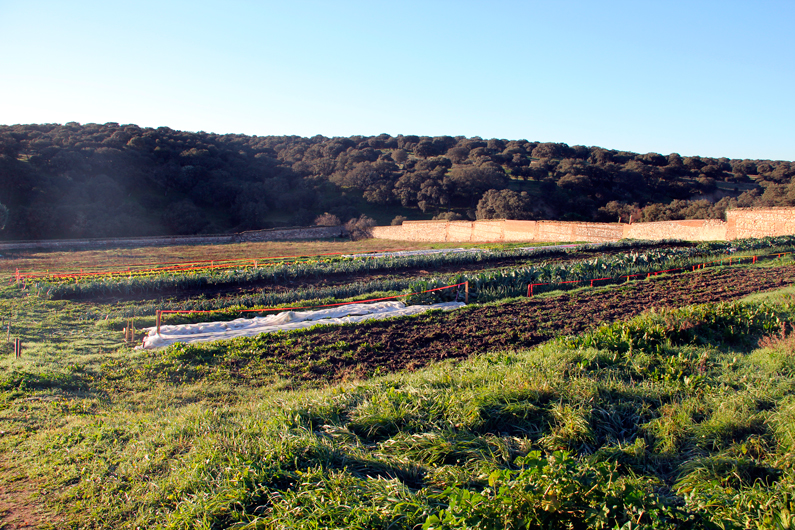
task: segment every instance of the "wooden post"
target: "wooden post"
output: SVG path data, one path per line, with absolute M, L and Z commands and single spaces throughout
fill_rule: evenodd
M 7 327 L 7 343 L 10 342 L 10 320 Z
M 160 335 L 161 317 L 161 311 L 157 309 L 156 316 L 156 329 L 157 335 Z
M 465 304 L 468 304 L 469 300 L 469 282 L 467 281 L 464 283 L 465 287 Z

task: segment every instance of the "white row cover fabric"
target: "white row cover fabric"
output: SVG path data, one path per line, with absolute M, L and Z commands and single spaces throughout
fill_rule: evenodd
M 138 349 L 149 349 L 163 347 L 179 342 L 185 343 L 204 342 L 254 336 L 264 333 L 300 329 L 322 324 L 338 324 L 360 322 L 368 320 L 378 320 L 393 317 L 417 314 L 435 309 L 452 310 L 465 306 L 463 302 L 451 302 L 428 305 L 407 306 L 401 301 L 385 301 L 366 304 L 352 304 L 314 311 L 287 311 L 266 316 L 250 318 L 241 318 L 230 321 L 201 323 L 180 325 L 162 325 L 159 336 L 155 328 L 144 328 L 149 332 Z
M 418 255 L 448 254 L 457 253 L 477 253 L 488 252 L 484 249 L 474 248 L 449 248 L 445 249 L 431 249 L 404 251 L 395 251 L 371 253 L 352 254 L 344 255 L 341 257 L 360 258 L 393 257 L 411 256 Z

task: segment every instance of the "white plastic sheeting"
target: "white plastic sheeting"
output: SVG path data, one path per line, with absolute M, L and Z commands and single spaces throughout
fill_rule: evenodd
M 322 324 L 341 324 L 383 319 L 393 317 L 417 314 L 434 309 L 451 310 L 465 306 L 463 302 L 453 302 L 424 305 L 407 306 L 401 301 L 386 301 L 366 304 L 352 304 L 314 311 L 287 311 L 276 314 L 248 319 L 242 318 L 230 321 L 201 323 L 180 325 L 161 325 L 159 336 L 155 328 L 148 328 L 148 334 L 139 348 L 147 349 L 163 347 L 179 342 L 185 343 L 204 342 L 254 336 L 264 333 L 300 329 Z
M 352 254 L 344 255 L 341 257 L 364 258 L 389 257 L 396 257 L 420 255 L 445 254 L 460 253 L 477 253 L 486 252 L 486 249 L 472 248 L 449 248 L 445 249 L 431 249 L 403 251 L 395 251 L 371 253 Z

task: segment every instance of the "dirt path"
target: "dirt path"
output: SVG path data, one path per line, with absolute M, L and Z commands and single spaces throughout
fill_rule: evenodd
M 38 486 L 16 472 L 13 464 L 3 457 L 0 461 L 0 530 L 23 530 L 40 528 L 45 520 L 42 503 L 37 497 L 39 492 Z M 49 523 L 55 522 L 50 518 Z
M 630 318 L 652 308 L 673 308 L 687 305 L 738 299 L 752 293 L 773 289 L 795 283 L 795 266 L 759 269 L 737 269 L 699 272 L 635 282 L 616 288 L 599 291 L 582 291 L 551 298 L 532 298 L 502 305 L 478 307 L 448 313 L 427 315 L 400 321 L 376 321 L 355 326 L 320 329 L 303 334 L 288 346 L 277 338 L 264 340 L 270 345 L 259 354 L 287 367 L 309 364 L 310 368 L 297 377 L 307 380 L 334 380 L 365 376 L 377 369 L 391 371 L 416 368 L 435 361 L 464 358 L 494 349 L 531 347 L 561 334 L 577 334 L 602 324 Z M 337 354 L 334 344 L 346 344 L 344 351 Z

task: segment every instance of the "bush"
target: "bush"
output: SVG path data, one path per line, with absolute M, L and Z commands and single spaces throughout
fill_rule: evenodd
M 450 212 L 443 212 L 433 217 L 433 220 L 439 220 L 452 221 L 463 220 L 464 218 L 462 215 L 456 212 L 448 211 Z
M 372 237 L 372 229 L 376 224 L 373 219 L 362 214 L 358 219 L 351 219 L 344 225 L 352 240 L 357 240 L 366 239 Z
M 326 212 L 314 219 L 314 226 L 338 226 L 342 225 L 341 219 L 335 215 Z

